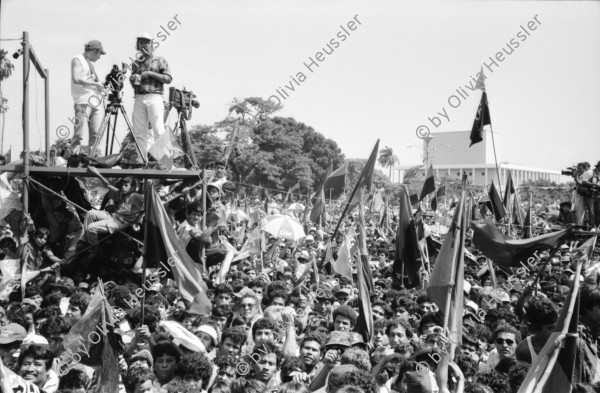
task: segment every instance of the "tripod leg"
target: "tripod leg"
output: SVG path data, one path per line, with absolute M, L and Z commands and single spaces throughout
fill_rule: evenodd
M 104 135 L 106 126 L 109 125 L 110 121 L 110 117 L 111 113 L 110 108 L 110 103 L 105 109 L 105 113 L 99 129 L 98 136 L 95 143 L 90 152 L 90 158 L 96 158 L 97 154 L 96 153 L 98 147 Z
M 133 127 L 122 104 L 121 103 L 120 108 L 120 109 L 126 122 L 128 129 L 132 136 L 137 149 L 138 153 L 142 158 L 143 161 L 146 166 L 148 163 L 147 157 L 145 157 L 141 154 L 141 150 L 138 143 L 134 133 L 133 132 Z
M 116 135 L 116 128 L 118 116 L 118 111 L 117 114 L 115 116 L 113 127 L 113 132 L 110 144 L 110 149 L 109 151 L 109 145 L 108 147 L 109 141 L 107 136 L 107 142 L 106 155 L 112 154 L 113 152 L 114 143 Z

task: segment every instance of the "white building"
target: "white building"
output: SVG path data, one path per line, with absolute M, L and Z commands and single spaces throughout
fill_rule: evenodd
M 455 131 L 449 132 L 432 133 L 428 138 L 423 139 L 423 153 L 424 161 L 416 176 L 417 180 L 424 177 L 429 164 L 433 165 L 435 178 L 440 179 L 444 177 L 460 180 L 462 172 L 466 172 L 471 184 L 487 185 L 493 182 L 498 183 L 497 169 L 495 164 L 493 146 L 490 132 L 486 131 L 481 142 L 469 147 L 470 139 L 470 131 Z M 537 180 L 542 179 L 559 183 L 570 181 L 570 177 L 562 176 L 559 170 L 552 170 L 527 166 L 520 164 L 504 162 L 498 162 L 498 168 L 500 175 L 500 181 L 504 186 L 509 170 L 512 176 L 515 187 L 528 180 Z M 415 165 L 397 166 L 392 169 L 392 182 L 402 182 L 407 170 L 420 164 L 415 163 Z M 501 151 L 499 143 L 498 133 L 495 134 L 496 152 Z

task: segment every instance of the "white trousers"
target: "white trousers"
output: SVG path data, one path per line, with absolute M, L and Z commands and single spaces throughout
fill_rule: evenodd
M 148 150 L 153 144 L 156 139 L 165 132 L 164 119 L 164 104 L 162 95 L 158 94 L 147 94 L 143 95 L 136 95 L 135 97 L 132 120 L 133 133 L 141 152 L 141 157 L 147 157 Z M 142 158 L 138 156 L 138 162 L 143 162 Z

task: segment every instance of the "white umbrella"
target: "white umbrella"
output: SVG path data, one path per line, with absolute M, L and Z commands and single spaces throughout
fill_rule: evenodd
M 295 241 L 305 237 L 305 234 L 302 225 L 295 219 L 293 217 L 281 215 L 274 215 L 266 217 L 266 223 L 263 230 L 277 237 L 281 237 Z
M 305 206 L 299 203 L 293 203 L 288 206 L 287 210 L 295 210 L 303 212 L 305 210 Z

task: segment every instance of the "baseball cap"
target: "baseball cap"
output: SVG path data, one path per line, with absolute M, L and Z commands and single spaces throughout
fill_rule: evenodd
M 151 353 L 147 350 L 142 350 L 132 355 L 130 359 L 128 364 L 131 364 L 137 360 L 144 360 L 148 363 L 150 368 L 152 369 L 153 365 L 153 359 Z
M 332 331 L 329 336 L 327 341 L 326 346 L 335 345 L 337 345 L 349 347 L 350 345 L 350 338 L 348 332 L 342 331 Z
M 106 54 L 100 41 L 96 40 L 92 40 L 85 44 L 85 50 L 98 50 L 102 53 L 100 54 Z
M 11 343 L 17 341 L 23 341 L 27 335 L 26 330 L 20 325 L 15 323 L 10 323 L 0 328 L 0 344 L 6 344 Z
M 136 39 L 139 40 L 143 39 L 144 40 L 148 40 L 152 41 L 153 39 L 150 35 L 146 33 L 142 33 L 137 36 Z

